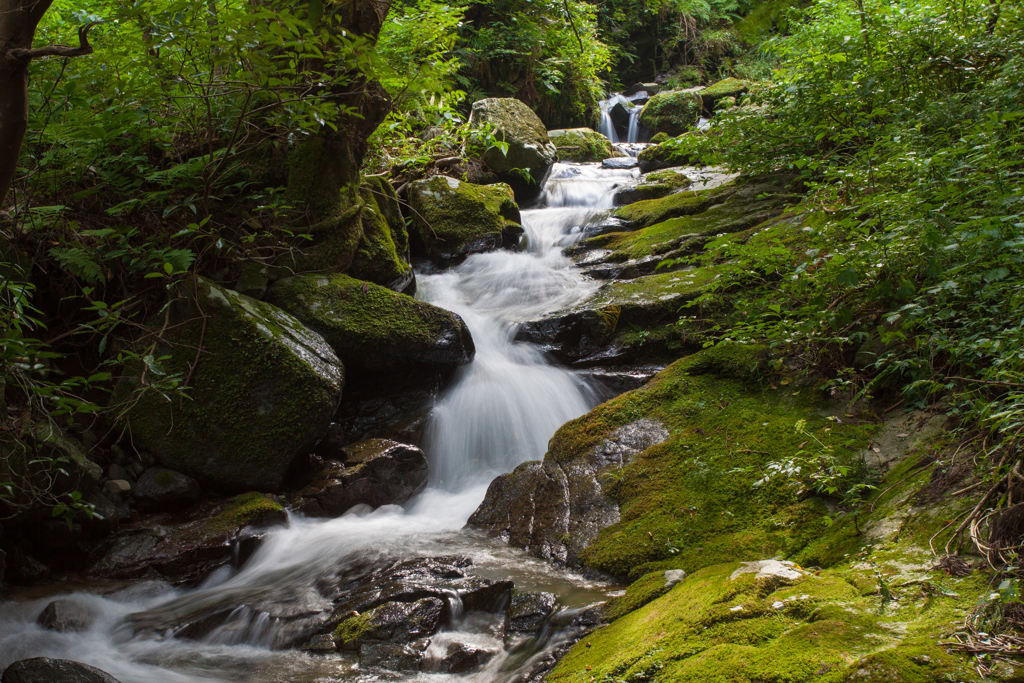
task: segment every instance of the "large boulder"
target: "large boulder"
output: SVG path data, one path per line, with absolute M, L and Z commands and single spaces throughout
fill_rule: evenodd
M 319 516 L 335 517 L 360 504 L 376 507 L 388 504 L 401 504 L 424 489 L 427 483 L 428 463 L 423 451 L 416 447 L 383 439 L 371 439 L 344 447 L 346 463 L 330 462 L 314 478 L 313 482 L 300 491 L 296 498 L 296 508 L 308 516 Z
M 557 159 L 557 150 L 550 140 L 542 121 L 524 102 L 510 98 L 489 98 L 473 103 L 469 124 L 477 128 L 489 123 L 493 128 L 495 137 L 509 145 L 506 154 L 494 146 L 482 152 L 482 160 L 486 166 L 514 188 L 518 199 L 531 199 L 539 194 L 544 177 Z M 527 171 L 530 180 L 522 177 L 521 171 Z
M 553 130 L 548 132 L 549 137 L 557 147 L 560 160 L 572 162 L 599 162 L 609 158 L 625 156 L 622 152 L 615 148 L 607 137 L 589 128 L 574 128 L 576 129 Z
M 259 544 L 264 528 L 287 523 L 287 514 L 282 506 L 263 494 L 252 492 L 237 496 L 221 503 L 198 506 L 190 511 L 183 521 L 172 523 L 158 517 L 149 525 L 127 530 L 106 540 L 97 550 L 98 559 L 89 570 L 93 576 L 122 579 L 152 576 L 176 583 L 197 583 L 219 567 L 244 561 Z
M 344 367 L 323 338 L 277 307 L 225 289 L 199 277 L 170 306 L 166 317 L 150 324 L 158 339 L 151 364 L 137 368 L 119 383 L 116 399 L 134 401 L 126 416 L 133 446 L 154 454 L 163 466 L 188 474 L 202 483 L 225 490 L 277 490 L 296 455 L 307 452 L 325 431 L 339 403 L 343 385 Z M 167 396 L 153 387 L 154 378 L 166 379 L 175 375 L 188 381 L 187 397 Z
M 329 276 L 297 276 L 277 282 L 268 292 L 267 300 L 284 309 L 321 335 L 341 359 L 352 376 L 373 379 L 396 374 L 433 376 L 447 373 L 472 359 L 475 350 L 468 328 L 458 315 L 385 288 L 335 273 Z
M 612 431 L 603 439 L 571 462 L 561 462 L 547 456 L 543 462 L 526 462 L 510 473 L 498 476 L 489 486 L 484 500 L 467 522 L 467 526 L 507 539 L 510 545 L 525 549 L 531 554 L 562 565 L 574 566 L 579 563 L 579 553 L 594 541 L 601 530 L 619 521 L 618 502 L 606 495 L 599 479 L 626 466 L 633 456 L 668 438 L 669 433 L 659 421 L 644 418 L 622 426 Z M 575 423 L 569 422 L 560 433 Z
M 3 672 L 2 683 L 119 683 L 116 679 L 100 669 L 82 663 L 69 660 L 45 658 L 44 657 L 21 660 L 13 663 Z
M 680 168 L 676 168 L 648 174 L 640 183 L 618 190 L 615 194 L 613 200 L 616 205 L 623 205 L 642 200 L 657 199 L 682 191 L 692 184 L 692 179 Z
M 145 512 L 167 511 L 187 508 L 198 501 L 201 492 L 198 481 L 184 474 L 160 466 L 146 469 L 139 478 L 133 493 L 139 509 Z
M 677 136 L 692 128 L 697 123 L 703 108 L 701 98 L 692 91 L 669 91 L 657 94 L 646 104 L 640 115 L 639 121 L 652 135 L 663 132 L 671 136 Z
M 507 184 L 476 185 L 444 176 L 435 177 L 411 183 L 408 190 L 409 203 L 412 213 L 412 231 L 420 251 L 442 267 L 458 263 L 470 254 L 485 252 L 501 248 L 516 248 L 523 231 L 519 209 L 515 202 L 512 189 Z

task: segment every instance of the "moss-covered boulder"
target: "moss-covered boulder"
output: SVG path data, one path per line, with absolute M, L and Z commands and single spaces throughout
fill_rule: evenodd
M 202 504 L 191 509 L 184 518 L 171 523 L 166 519 L 157 517 L 149 524 L 127 530 L 111 538 L 98 548 L 98 559 L 89 570 L 92 575 L 111 578 L 138 578 L 155 574 L 174 583 L 194 583 L 200 581 L 216 568 L 244 560 L 256 547 L 264 528 L 287 523 L 287 514 L 282 506 L 264 494 L 249 492 L 222 502 Z
M 549 137 L 556 146 L 560 160 L 572 162 L 598 162 L 608 158 L 621 157 L 627 156 L 613 146 L 609 139 L 589 128 L 578 128 L 574 129 L 554 130 L 548 132 Z
M 546 128 L 540 119 L 524 102 L 511 98 L 488 98 L 474 103 L 469 121 L 470 126 L 480 127 L 487 123 L 493 128 L 496 139 L 507 143 L 508 147 L 506 154 L 494 146 L 482 152 L 482 160 L 486 166 L 514 189 L 518 199 L 529 199 L 538 195 L 545 175 L 558 158 L 557 149 L 548 136 Z M 472 148 L 467 151 L 473 155 Z
M 475 349 L 468 328 L 458 315 L 391 290 L 341 274 L 326 276 L 295 276 L 275 283 L 267 293 L 267 300 L 287 311 L 323 337 L 344 364 L 351 377 L 375 380 L 387 375 L 420 375 L 426 379 L 448 372 L 472 359 Z
M 654 96 L 645 106 L 639 117 L 639 121 L 652 135 L 663 132 L 671 136 L 678 136 L 691 129 L 697 123 L 703 109 L 701 98 L 691 91 L 671 91 L 660 93 Z
M 438 265 L 444 267 L 458 263 L 468 255 L 503 248 L 516 248 L 523 232 L 519 210 L 511 188 L 507 184 L 476 185 L 444 176 L 436 176 L 432 178 L 411 183 L 408 190 L 409 202 L 412 212 L 412 228 L 415 246 Z
M 658 199 L 685 189 L 693 183 L 691 179 L 680 167 L 649 174 L 643 178 L 641 182 L 617 191 L 614 196 L 614 204 L 623 205 L 646 199 Z
M 735 78 L 727 78 L 700 90 L 697 93 L 701 99 L 704 110 L 709 113 L 714 111 L 717 103 L 728 98 L 733 98 L 733 100 L 748 92 L 750 88 L 750 82 Z
M 152 354 L 157 360 L 144 367 L 136 367 L 117 385 L 116 400 L 129 400 L 130 407 L 124 417 L 132 446 L 152 453 L 163 466 L 185 473 L 207 485 L 224 490 L 254 489 L 276 490 L 296 455 L 305 452 L 322 436 L 340 401 L 345 368 L 323 338 L 277 307 L 228 290 L 199 277 L 170 304 L 167 314 L 149 323 L 157 341 Z M 184 396 L 167 396 L 152 384 L 176 376 L 189 385 Z

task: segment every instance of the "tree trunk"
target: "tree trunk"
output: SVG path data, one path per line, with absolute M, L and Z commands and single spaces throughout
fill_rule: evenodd
M 28 102 L 27 91 L 29 58 L 13 56 L 13 51 L 30 49 L 38 23 L 52 4 L 52 0 L 0 0 L 0 207 L 4 203 L 14 177 L 28 122 Z

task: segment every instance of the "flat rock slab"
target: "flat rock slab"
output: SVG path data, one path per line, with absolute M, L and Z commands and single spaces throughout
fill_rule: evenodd
M 758 579 L 769 578 L 773 577 L 787 581 L 795 581 L 807 575 L 799 566 L 792 562 L 775 560 L 763 560 L 751 562 L 743 562 L 740 567 L 731 574 L 730 580 L 734 580 L 745 574 L 754 573 Z

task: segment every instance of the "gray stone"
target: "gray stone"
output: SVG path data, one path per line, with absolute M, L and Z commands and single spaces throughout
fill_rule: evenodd
M 620 157 L 616 158 L 603 159 L 602 163 L 602 167 L 612 169 L 620 169 L 633 168 L 637 166 L 639 161 L 634 157 Z
M 44 658 L 32 658 L 18 661 L 12 664 L 5 670 L 1 679 L 2 683 L 119 683 L 116 679 L 99 669 L 82 663 L 69 660 Z
M 113 480 L 128 480 L 129 476 L 128 471 L 123 467 L 115 463 L 110 465 L 107 470 L 106 478 Z
M 540 629 L 552 612 L 556 603 L 556 598 L 553 594 L 545 592 L 533 592 L 514 595 L 508 611 L 508 621 L 507 630 L 511 632 L 531 632 Z
M 379 642 L 400 643 L 412 642 L 436 633 L 446 622 L 450 614 L 448 605 L 445 601 L 435 597 L 430 597 L 411 602 L 388 602 L 359 617 L 361 627 L 351 634 L 345 629 L 344 621 L 334 639 L 339 649 L 358 650 L 367 643 Z
M 69 599 L 59 599 L 49 603 L 42 611 L 37 619 L 37 623 L 44 628 L 60 632 L 79 632 L 87 630 L 95 616 L 94 612 L 75 600 Z
M 460 643 L 455 643 L 448 646 L 445 656 L 439 663 L 437 670 L 442 673 L 448 673 L 452 674 L 467 673 L 479 669 L 497 654 L 496 649 L 482 648 Z
M 660 422 L 645 418 L 615 429 L 600 443 L 581 456 L 568 462 L 549 460 L 524 463 L 508 474 L 499 476 L 490 484 L 484 500 L 468 521 L 466 525 L 507 539 L 510 545 L 527 550 L 530 554 L 562 564 L 576 566 L 580 552 L 594 541 L 601 530 L 619 521 L 618 503 L 604 493 L 598 477 L 622 468 L 637 454 L 666 439 L 669 433 Z
M 198 482 L 185 474 L 161 467 L 155 467 L 144 471 L 137 484 L 134 493 L 136 502 L 140 510 L 147 512 L 168 511 L 186 508 L 196 503 L 200 496 L 201 490 Z
M 531 199 L 540 193 L 542 181 L 557 158 L 557 150 L 548 137 L 545 126 L 529 106 L 518 100 L 509 98 L 490 98 L 474 102 L 469 124 L 476 127 L 489 122 L 494 128 L 498 139 L 508 143 L 507 154 L 496 148 L 491 148 L 483 154 L 483 162 L 505 182 L 512 186 L 518 199 Z M 525 182 L 514 170 L 523 168 L 529 172 L 532 182 Z
M 130 482 L 122 479 L 116 480 L 109 480 L 104 483 L 104 491 L 113 494 L 122 494 L 131 492 L 132 486 Z
M 685 571 L 680 569 L 674 570 L 666 570 L 664 573 L 665 585 L 664 583 L 665 588 L 670 588 L 685 579 L 687 575 Z
M 427 483 L 428 463 L 423 451 L 416 447 L 384 439 L 372 439 L 343 447 L 343 451 L 347 457 L 346 463 L 330 462 L 315 476 L 314 481 L 299 492 L 292 503 L 295 508 L 309 516 L 337 517 L 360 503 L 375 507 L 388 504 L 401 504 L 424 489 Z
M 429 639 L 422 639 L 416 642 L 405 644 L 379 643 L 365 643 L 359 649 L 359 663 L 361 668 L 376 668 L 385 669 L 392 672 L 414 672 L 420 669 L 425 649 L 429 646 Z

